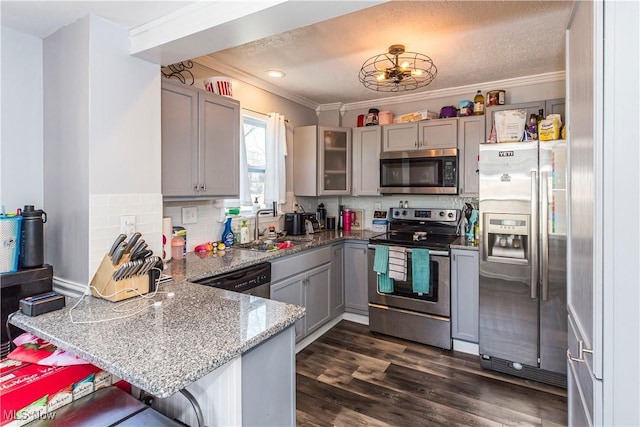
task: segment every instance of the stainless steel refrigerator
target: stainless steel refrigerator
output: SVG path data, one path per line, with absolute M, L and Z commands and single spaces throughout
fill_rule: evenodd
M 483 367 L 559 386 L 566 387 L 567 312 L 566 301 L 566 143 L 562 141 L 541 142 L 527 141 L 518 143 L 481 144 L 479 156 L 479 172 L 480 176 L 479 203 L 481 222 L 479 294 L 480 292 L 479 347 Z

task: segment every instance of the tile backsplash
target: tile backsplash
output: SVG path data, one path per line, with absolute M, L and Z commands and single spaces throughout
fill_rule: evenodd
M 162 193 L 144 193 L 142 194 L 105 194 L 91 195 L 89 199 L 90 236 L 89 241 L 89 267 L 90 275 L 93 276 L 104 256 L 109 250 L 114 240 L 121 233 L 121 216 L 126 215 L 135 216 L 135 230 L 141 233 L 143 238 L 155 255 L 162 256 Z

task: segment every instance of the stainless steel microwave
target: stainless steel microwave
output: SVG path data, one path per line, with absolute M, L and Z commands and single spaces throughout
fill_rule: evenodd
M 458 194 L 458 149 L 432 149 L 430 150 L 423 150 L 384 152 L 380 154 L 380 192 L 384 194 Z

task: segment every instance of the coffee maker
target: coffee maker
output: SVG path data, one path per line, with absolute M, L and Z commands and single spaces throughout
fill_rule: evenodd
M 325 229 L 326 227 L 326 220 L 327 214 L 326 207 L 325 209 L 323 202 L 318 205 L 316 216 L 317 221 L 319 224 L 319 228 L 321 229 Z

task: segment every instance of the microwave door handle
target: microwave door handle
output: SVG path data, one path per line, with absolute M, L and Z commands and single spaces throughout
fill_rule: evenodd
M 538 245 L 538 200 L 537 171 L 531 171 L 531 210 L 530 233 L 530 253 L 531 281 L 530 285 L 531 289 L 531 299 L 538 299 L 538 272 L 539 268 Z

